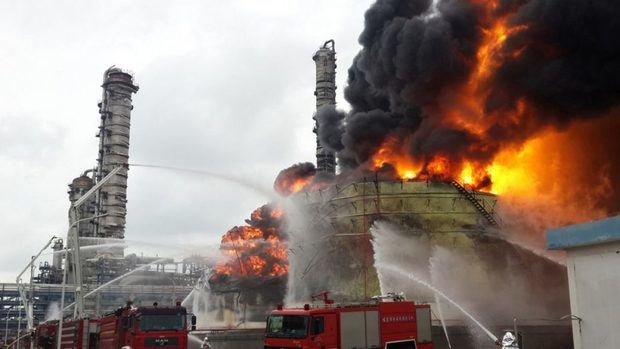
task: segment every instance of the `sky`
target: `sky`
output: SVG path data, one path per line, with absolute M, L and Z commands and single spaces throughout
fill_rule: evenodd
M 357 0 L 140 1 L 18 1 L 0 0 L 0 78 L 0 237 L 0 282 L 11 282 L 31 258 L 53 235 L 66 238 L 68 206 L 67 184 L 95 164 L 98 150 L 97 128 L 100 123 L 97 104 L 101 97 L 102 73 L 112 64 L 133 72 L 141 90 L 134 97 L 131 132 L 130 163 L 155 164 L 226 173 L 252 181 L 262 188 L 271 188 L 278 171 L 297 162 L 314 161 L 315 142 L 312 115 L 314 111 L 314 53 L 325 40 L 335 39 L 338 63 L 337 75 L 339 108 L 348 109 L 342 93 L 346 83 L 346 71 L 360 48 L 357 39 L 363 27 L 363 14 L 373 1 Z M 126 238 L 130 245 L 128 252 L 180 256 L 215 249 L 222 234 L 232 226 L 242 224 L 252 211 L 270 199 L 259 191 L 206 177 L 162 170 L 136 167 L 129 170 Z

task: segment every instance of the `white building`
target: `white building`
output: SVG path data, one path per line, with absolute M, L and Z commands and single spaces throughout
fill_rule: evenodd
M 620 216 L 607 219 L 549 230 L 547 234 L 547 248 L 567 250 L 567 267 L 570 295 L 573 337 L 575 349 L 620 349 Z

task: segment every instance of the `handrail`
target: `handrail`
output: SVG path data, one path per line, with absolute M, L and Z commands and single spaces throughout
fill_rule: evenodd
M 497 226 L 499 225 L 491 213 L 489 213 L 471 193 L 459 183 L 453 179 L 448 182 L 452 185 L 464 196 L 471 202 L 474 206 L 487 220 L 492 226 Z

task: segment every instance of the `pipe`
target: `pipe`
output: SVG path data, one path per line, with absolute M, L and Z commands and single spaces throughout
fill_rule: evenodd
M 32 305 L 31 299 L 33 296 L 33 286 L 34 262 L 39 258 L 43 251 L 47 249 L 57 237 L 53 236 L 36 255 L 31 257 L 31 260 L 26 266 L 18 275 L 16 278 L 16 282 L 22 306 L 25 309 L 28 323 L 28 327 L 30 330 L 33 326 L 33 317 L 31 309 Z M 30 293 L 26 298 L 26 293 L 23 286 L 21 284 L 21 276 L 30 268 L 31 272 L 30 279 Z M 21 329 L 21 308 L 20 306 L 19 325 L 18 334 Z
M 31 266 L 30 284 L 30 288 L 28 306 L 26 310 L 28 330 L 30 331 L 34 329 L 34 308 L 33 304 L 34 290 L 33 279 L 34 277 L 35 267 L 33 263 Z M 30 349 L 34 349 L 34 344 L 32 340 L 30 342 Z M 35 258 L 33 255 L 32 259 L 34 262 Z
M 86 176 L 88 173 L 95 172 L 95 169 L 89 169 L 85 170 L 82 174 L 82 176 Z
M 57 349 L 61 349 L 61 340 L 63 327 L 64 315 L 64 305 L 66 289 L 66 284 L 68 264 L 68 252 L 69 250 L 67 246 L 65 249 L 65 265 L 63 269 L 63 276 L 61 290 L 61 304 L 60 302 L 61 315 L 59 320 L 59 324 L 57 334 Z M 106 213 L 102 215 L 94 216 L 78 220 L 72 223 L 68 230 L 68 236 L 73 226 L 78 224 L 82 221 L 89 220 L 107 215 Z M 74 246 L 75 249 L 79 246 Z
M 9 314 L 12 309 L 12 307 L 9 307 L 7 310 L 6 316 L 5 329 L 4 342 L 5 346 L 7 346 L 8 338 L 8 330 Z
M 18 323 L 17 338 L 12 344 L 16 342 L 16 347 L 19 348 L 19 344 L 20 340 L 22 337 L 20 336 L 21 328 L 21 321 L 22 313 L 22 309 L 20 306 L 18 314 Z
M 115 168 L 109 173 L 109 174 L 96 184 L 88 191 L 83 195 L 70 207 L 75 209 L 82 205 L 87 199 L 117 173 L 121 170 L 123 166 L 119 166 Z
M 335 41 L 333 39 L 329 39 L 331 40 L 326 41 L 323 46 L 323 48 L 329 48 L 330 48 L 330 47 L 328 47 L 328 44 L 331 43 L 331 48 L 332 49 L 330 50 L 335 51 Z
M 14 344 L 16 344 L 16 347 L 19 348 L 19 340 L 20 342 L 21 338 L 25 338 L 25 337 L 30 335 L 30 333 L 27 333 L 23 335 L 18 337 L 16 340 L 7 345 L 7 348 L 13 345 Z
M 58 329 L 57 332 L 57 349 L 61 349 L 61 342 L 63 326 L 64 314 L 63 310 L 64 306 L 65 295 L 66 281 L 67 273 L 68 265 L 67 267 L 68 261 L 67 257 L 68 255 L 68 251 L 69 250 L 65 249 L 65 266 L 63 269 L 63 276 L 61 292 L 61 298 L 60 309 L 61 309 Z
M 41 255 L 44 250 L 48 248 L 51 244 L 57 237 L 53 236 L 47 243 L 38 253 L 38 254 L 34 256 L 24 269 L 19 273 L 16 279 L 16 282 L 19 286 L 21 278 L 21 277 L 31 266 L 37 258 Z

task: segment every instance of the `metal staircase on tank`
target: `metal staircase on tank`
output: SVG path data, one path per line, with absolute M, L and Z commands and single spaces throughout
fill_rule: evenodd
M 490 212 L 487 211 L 482 205 L 474 196 L 474 195 L 455 180 L 453 179 L 448 182 L 457 189 L 464 197 L 468 199 L 481 214 L 486 218 L 490 225 L 494 226 L 498 226 L 498 223 Z

